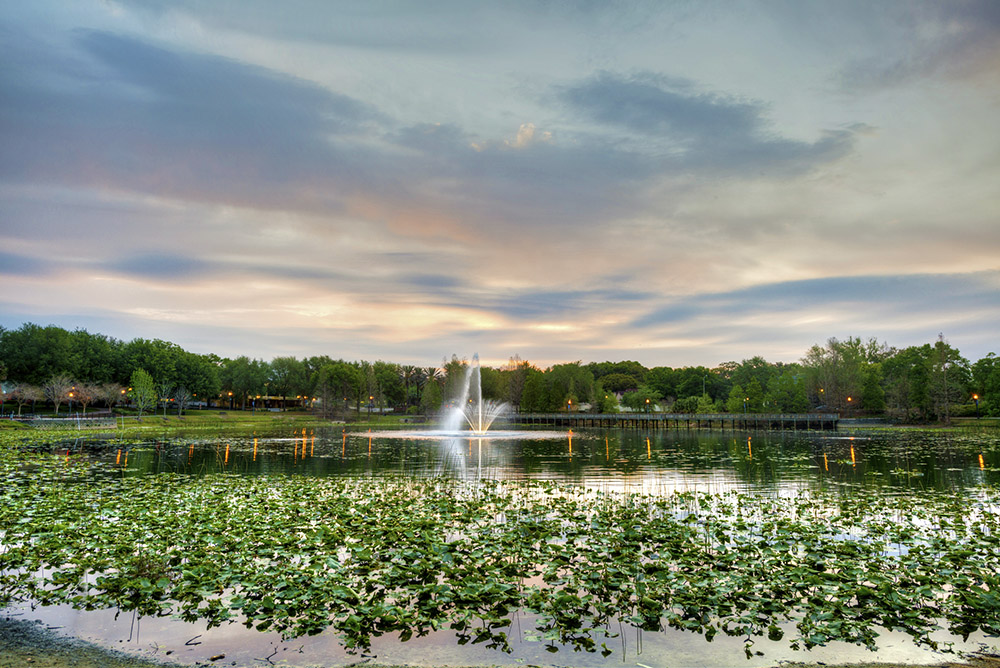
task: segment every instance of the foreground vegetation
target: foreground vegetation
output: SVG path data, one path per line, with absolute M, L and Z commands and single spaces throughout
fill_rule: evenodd
M 778 498 L 746 493 L 649 495 L 599 493 L 547 483 L 495 482 L 472 484 L 439 479 L 321 479 L 284 476 L 251 479 L 223 474 L 199 478 L 170 474 L 132 478 L 76 457 L 29 454 L 15 445 L 17 434 L 6 434 L 0 462 L 0 604 L 23 600 L 207 620 L 212 626 L 233 621 L 294 636 L 334 629 L 348 649 L 363 650 L 380 634 L 398 634 L 401 639 L 450 628 L 460 643 L 477 642 L 507 650 L 515 614 L 522 614 L 528 638 L 589 651 L 610 652 L 624 623 L 650 632 L 669 627 L 713 637 L 720 633 L 743 638 L 748 655 L 762 636 L 802 649 L 841 640 L 876 649 L 881 628 L 906 630 L 918 644 L 936 645 L 930 634 L 941 625 L 956 635 L 1000 634 L 1000 500 L 996 490 L 896 496 L 864 489 Z

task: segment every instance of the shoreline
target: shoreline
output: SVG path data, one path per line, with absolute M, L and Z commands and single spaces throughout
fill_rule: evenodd
M 181 666 L 229 666 L 233 668 L 255 668 L 261 664 L 238 664 L 221 657 L 215 661 L 200 661 L 193 664 L 172 663 L 168 657 L 139 656 L 106 648 L 81 639 L 63 636 L 46 627 L 41 621 L 0 614 L 0 668 L 22 668 L 29 666 L 40 668 L 177 668 Z M 777 662 L 775 668 L 884 668 L 912 668 L 912 664 L 874 661 L 837 665 L 821 662 Z M 1000 656 L 956 656 L 956 660 L 928 666 L 924 668 L 1000 668 Z M 408 668 L 404 666 L 391 666 L 362 660 L 353 665 L 363 665 L 367 668 Z M 486 665 L 467 668 L 488 668 Z

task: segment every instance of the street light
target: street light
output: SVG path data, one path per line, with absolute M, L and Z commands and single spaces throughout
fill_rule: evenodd
M 72 414 L 72 406 L 74 394 L 72 391 L 68 393 L 69 401 L 69 412 L 71 416 Z
M 749 397 L 745 397 L 744 402 L 744 415 L 746 416 L 748 413 L 748 405 Z
M 572 402 L 571 400 L 567 400 L 567 413 L 569 414 L 571 411 Z
M 977 421 L 980 417 L 979 410 L 979 398 L 978 394 L 973 394 L 973 398 L 976 406 L 976 417 Z
M 373 405 L 373 395 L 370 395 L 369 398 L 368 410 L 369 422 L 371 419 L 371 412 Z
M 645 402 L 645 407 L 646 413 L 649 413 L 650 407 L 650 399 L 646 397 Z

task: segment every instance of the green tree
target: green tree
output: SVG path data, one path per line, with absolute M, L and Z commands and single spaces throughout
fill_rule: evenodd
M 614 413 L 618 412 L 618 401 L 617 396 L 614 392 L 605 390 L 601 380 L 596 380 L 594 386 L 594 393 L 595 395 L 592 408 L 593 412 L 602 413 Z
M 929 359 L 931 376 L 931 396 L 936 418 L 950 423 L 950 406 L 955 403 L 964 402 L 971 380 L 971 369 L 968 361 L 960 355 L 958 350 L 949 345 L 941 333 L 935 343 Z
M 766 400 L 769 412 L 796 413 L 808 411 L 809 403 L 801 368 L 794 365 L 786 368 L 772 377 L 767 389 Z
M 124 345 L 122 352 L 125 367 L 130 375 L 135 370 L 141 368 L 146 371 L 159 383 L 170 383 L 176 386 L 176 366 L 177 360 L 184 351 L 178 345 L 158 339 L 150 340 L 136 338 Z
M 466 374 L 469 364 L 468 360 L 459 358 L 454 353 L 450 360 L 443 358 L 441 368 L 443 375 L 443 388 L 442 386 L 443 401 L 447 402 L 456 401 L 460 396 L 464 389 Z
M 403 405 L 405 398 L 405 390 L 401 379 L 398 364 L 376 360 L 372 368 L 375 380 L 376 396 L 380 409 L 388 406 L 395 407 Z
M 1000 358 L 991 352 L 974 364 L 972 368 L 972 393 L 979 397 L 981 415 L 1000 416 Z
M 847 398 L 851 397 L 852 401 L 861 396 L 866 372 L 873 346 L 865 343 L 857 338 L 850 338 L 843 342 L 831 337 L 825 346 L 813 345 L 802 360 L 802 365 L 805 371 L 808 391 L 816 403 L 836 409 L 846 409 L 849 403 Z
M 509 359 L 501 373 L 504 400 L 508 402 L 513 408 L 518 409 L 522 408 L 522 397 L 529 370 L 535 368 L 527 361 L 523 360 L 516 355 Z
M 71 339 L 68 332 L 55 326 L 41 327 L 32 323 L 26 323 L 16 330 L 4 330 L 0 335 L 0 357 L 7 369 L 8 377 L 15 381 L 41 386 L 56 375 L 70 375 L 74 367 Z
M 424 413 L 428 415 L 435 413 L 440 410 L 442 403 L 442 392 L 440 384 L 437 379 L 432 378 L 425 382 L 422 390 L 421 399 L 421 407 Z
M 563 411 L 569 405 L 577 409 L 581 403 L 590 403 L 594 396 L 594 378 L 592 372 L 578 362 L 556 365 L 544 372 L 543 377 L 545 392 L 543 411 Z
M 730 413 L 742 413 L 748 410 L 746 393 L 740 385 L 734 384 L 731 388 L 726 404 L 726 410 Z
M 677 397 L 677 372 L 673 369 L 669 367 L 655 367 L 650 369 L 646 376 L 646 385 L 656 390 L 663 398 L 668 400 L 672 397 Z
M 862 408 L 868 413 L 873 414 L 880 414 L 885 412 L 886 407 L 885 392 L 882 384 L 883 380 L 880 361 L 869 366 L 866 373 L 861 395 Z
M 336 362 L 326 364 L 317 373 L 317 378 L 315 384 L 315 392 L 320 397 L 323 410 L 328 414 L 332 414 L 342 407 L 346 415 L 348 398 L 354 399 L 359 411 L 361 404 L 359 395 L 363 385 L 363 376 L 361 370 L 356 366 L 341 360 Z
M 216 397 L 219 393 L 221 388 L 220 373 L 221 360 L 213 355 L 201 355 L 184 351 L 177 356 L 175 363 L 175 376 L 177 384 L 190 392 L 192 399 L 198 399 L 206 402 Z
M 698 398 L 698 402 L 695 411 L 698 414 L 704 414 L 715 413 L 717 408 L 715 402 L 713 402 L 711 397 L 707 393 L 702 395 Z
M 681 397 L 695 396 L 698 397 L 705 393 L 711 394 L 715 387 L 714 379 L 711 370 L 703 366 L 697 366 L 695 367 L 686 367 L 675 370 L 676 396 Z
M 267 375 L 268 367 L 262 360 L 252 359 L 246 356 L 241 356 L 233 360 L 224 360 L 220 375 L 222 386 L 232 391 L 234 396 L 240 403 L 241 409 L 245 410 L 248 397 L 255 396 L 264 391 Z
M 634 411 L 655 411 L 659 402 L 663 398 L 659 391 L 647 385 L 641 385 L 636 390 L 627 393 L 622 397 L 622 404 Z
M 282 408 L 286 403 L 289 394 L 301 394 L 308 391 L 308 385 L 306 377 L 306 369 L 304 363 L 292 356 L 274 357 L 268 366 L 268 374 L 269 394 L 282 397 Z
M 674 404 L 671 410 L 675 413 L 696 413 L 700 402 L 699 397 L 693 395 L 677 400 Z
M 745 388 L 747 403 L 747 408 L 749 412 L 756 413 L 764 412 L 764 391 L 756 376 L 751 376 Z
M 600 377 L 600 382 L 605 390 L 611 392 L 621 393 L 637 389 L 639 385 L 639 381 L 632 375 L 620 373 L 613 373 Z
M 144 412 L 149 410 L 155 406 L 157 394 L 153 378 L 150 374 L 143 369 L 139 368 L 132 373 L 130 383 L 131 386 L 128 395 L 131 400 L 138 410 L 138 416 L 140 420 Z
M 92 334 L 82 329 L 78 329 L 69 334 L 72 363 L 71 372 L 78 381 L 99 384 L 125 379 L 120 377 L 120 372 L 123 343 L 101 334 Z
M 908 420 L 918 416 L 926 419 L 930 413 L 929 372 L 928 357 L 931 351 L 929 344 L 921 347 L 912 346 L 898 351 L 881 363 L 881 369 L 884 379 L 885 396 L 887 411 L 891 414 Z
M 548 402 L 545 384 L 545 373 L 535 367 L 527 368 L 521 403 L 522 410 L 529 412 L 537 412 L 549 410 L 547 403 Z

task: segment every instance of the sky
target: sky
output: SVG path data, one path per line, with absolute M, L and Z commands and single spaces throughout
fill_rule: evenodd
M 791 363 L 831 337 L 875 338 L 899 348 L 933 342 L 941 334 L 973 362 L 1000 347 L 1000 2 L 982 1 L 579 1 L 548 2 L 224 0 L 22 0 L 0 7 L 0 326 L 55 325 L 130 340 L 137 337 L 169 340 L 192 352 L 263 358 L 313 355 L 431 365 L 453 354 L 499 364 L 515 354 L 540 366 L 569 361 L 636 360 L 648 366 L 714 365 L 756 356 Z

